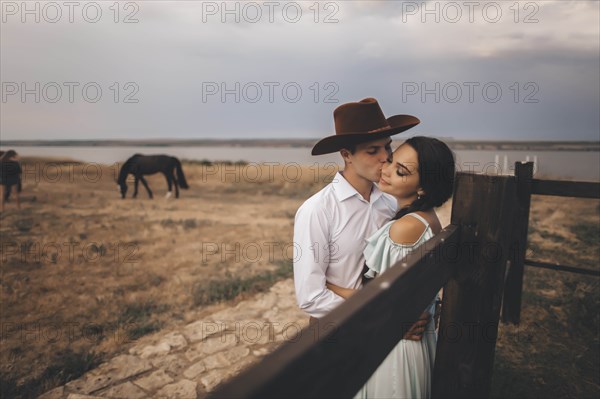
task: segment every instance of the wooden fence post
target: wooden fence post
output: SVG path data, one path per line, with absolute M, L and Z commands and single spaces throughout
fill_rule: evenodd
M 452 213 L 452 224 L 460 227 L 459 249 L 460 257 L 456 274 L 445 286 L 432 388 L 433 398 L 450 397 L 480 398 L 489 396 L 506 265 L 511 258 L 510 249 L 512 228 L 516 215 L 516 185 L 513 177 L 457 173 Z
M 502 311 L 502 321 L 505 323 L 519 324 L 520 320 L 520 316 L 524 268 L 527 245 L 528 227 L 530 208 L 533 173 L 533 162 L 522 163 L 517 161 L 515 164 L 515 174 L 517 189 L 517 214 L 515 222 L 513 226 L 513 235 L 511 267 L 508 269 L 505 284 Z

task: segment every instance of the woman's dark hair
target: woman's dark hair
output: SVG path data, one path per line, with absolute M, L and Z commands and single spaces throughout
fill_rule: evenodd
M 418 136 L 407 139 L 404 143 L 409 145 L 417 152 L 418 162 L 419 184 L 425 194 L 411 203 L 411 204 L 399 210 L 393 219 L 398 219 L 411 212 L 428 210 L 428 209 L 441 206 L 444 203 L 452 196 L 454 183 L 455 169 L 455 163 L 454 154 L 445 143 L 435 138 Z

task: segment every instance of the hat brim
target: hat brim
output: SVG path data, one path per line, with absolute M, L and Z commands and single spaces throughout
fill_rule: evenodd
M 408 115 L 396 115 L 386 119 L 390 126 L 389 128 L 373 132 L 361 132 L 340 134 L 326 137 L 316 143 L 311 152 L 312 155 L 321 155 L 336 152 L 347 147 L 388 137 L 405 131 L 419 124 L 420 120 L 414 116 Z

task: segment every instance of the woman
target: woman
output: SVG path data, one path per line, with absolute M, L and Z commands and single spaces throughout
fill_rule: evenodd
M 4 202 L 11 190 L 12 186 L 16 186 L 15 195 L 17 208 L 20 209 L 20 201 L 19 197 L 21 178 L 21 168 L 17 158 L 17 153 L 13 150 L 9 150 L 0 156 L 0 212 L 4 212 Z
M 438 233 L 442 228 L 434 210 L 448 200 L 452 195 L 455 169 L 453 153 L 446 144 L 434 138 L 422 137 L 414 137 L 409 139 L 394 151 L 393 156 L 383 168 L 379 186 L 382 191 L 396 197 L 400 210 L 394 218 L 380 229 L 369 239 L 364 253 L 368 270 L 364 275 L 370 279 L 384 272 L 412 251 Z M 435 297 L 425 311 L 427 318 L 423 324 L 424 328 L 413 327 L 390 353 L 372 376 L 357 394 L 355 398 L 430 398 L 431 378 L 435 355 L 436 339 L 433 317 L 435 306 Z M 327 284 L 331 290 L 346 298 L 355 291 Z M 414 335 L 421 336 L 415 339 Z

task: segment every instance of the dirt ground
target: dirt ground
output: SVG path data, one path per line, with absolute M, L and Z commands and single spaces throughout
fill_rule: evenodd
M 183 163 L 190 190 L 182 190 L 179 199 L 165 199 L 166 183 L 161 175 L 147 178 L 155 197 L 151 201 L 140 183 L 138 198 L 132 200 L 133 184 L 129 182 L 128 198 L 123 201 L 117 191 L 114 166 L 99 166 L 33 158 L 22 160 L 29 164 L 21 197 L 22 209 L 16 211 L 13 199 L 0 216 L 1 274 L 1 331 L 0 370 L 3 385 L 37 384 L 46 389 L 70 377 L 65 370 L 75 375 L 122 351 L 137 337 L 178 324 L 184 324 L 236 302 L 241 296 L 227 302 L 207 303 L 198 296 L 210 281 L 245 278 L 290 267 L 292 256 L 292 230 L 295 211 L 303 201 L 333 178 L 332 170 L 299 169 L 238 164 Z M 517 328 L 501 326 L 493 391 L 493 396 L 530 397 L 534 396 L 577 397 L 600 393 L 598 350 L 599 278 L 530 268 L 526 269 L 522 324 Z M 598 269 L 599 254 L 599 201 L 533 197 L 530 236 L 530 258 Z M 439 211 L 443 224 L 449 221 L 449 205 Z M 569 360 L 575 366 L 566 368 L 564 362 Z M 536 339 L 522 340 L 528 334 Z
M 0 356 L 3 379 L 14 378 L 17 384 L 42 375 L 52 364 L 59 364 L 65 353 L 86 354 L 112 356 L 129 340 L 173 324 L 193 321 L 200 312 L 210 312 L 223 305 L 203 306 L 198 294 L 210 281 L 243 278 L 275 270 L 292 259 L 292 230 L 295 211 L 305 198 L 318 190 L 331 175 L 331 171 L 264 168 L 260 173 L 254 165 L 235 165 L 183 164 L 190 190 L 181 190 L 179 199 L 165 199 L 166 181 L 160 174 L 147 178 L 155 197 L 151 201 L 141 183 L 137 199 L 132 199 L 133 185 L 130 181 L 127 199 L 122 200 L 117 190 L 114 167 L 102 167 L 25 158 L 24 188 L 21 195 L 22 209 L 17 211 L 14 200 L 8 203 L 0 219 L 1 256 L 2 344 Z

